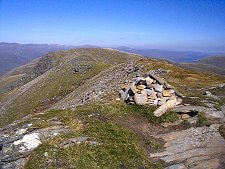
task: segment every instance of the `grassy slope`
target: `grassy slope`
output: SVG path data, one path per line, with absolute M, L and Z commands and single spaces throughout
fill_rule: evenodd
M 206 72 L 218 74 L 223 75 L 225 75 L 225 56 L 216 56 L 212 57 L 208 57 L 201 60 L 197 62 L 187 63 L 181 63 L 180 65 L 185 68 L 196 71 Z
M 213 65 L 205 63 L 199 63 L 195 62 L 197 63 L 181 63 L 180 65 L 185 68 L 195 71 L 204 72 L 213 73 L 223 75 L 225 75 L 225 70 Z
M 176 114 L 172 113 L 166 114 L 159 118 L 156 118 L 152 113 L 155 107 L 141 106 L 130 106 L 120 101 L 116 101 L 109 104 L 95 103 L 77 107 L 76 111 L 62 110 L 52 110 L 43 114 L 33 116 L 34 118 L 28 123 L 33 123 L 33 128 L 42 128 L 51 126 L 50 119 L 56 118 L 64 124 L 68 126 L 71 131 L 69 134 L 57 137 L 51 140 L 48 140 L 36 149 L 31 156 L 26 164 L 26 169 L 42 168 L 45 166 L 52 168 L 99 168 L 134 168 L 143 167 L 153 169 L 162 168 L 162 164 L 159 162 L 154 162 L 149 161 L 147 153 L 140 144 L 141 138 L 135 133 L 122 127 L 121 125 L 117 123 L 117 119 L 119 118 L 131 116 L 144 116 L 148 119 L 150 123 L 154 123 L 156 125 L 165 122 L 170 122 L 177 119 Z M 79 137 L 86 136 L 90 137 L 89 141 L 95 141 L 101 144 L 99 145 L 91 145 L 87 142 L 79 144 L 72 144 L 68 147 L 61 147 L 60 143 L 65 140 L 76 137 Z M 151 146 L 155 149 L 159 149 L 161 146 L 157 141 L 148 139 L 150 140 L 145 141 L 146 146 Z M 47 151 L 48 155 L 48 159 L 44 155 Z M 39 120 L 35 122 L 35 117 L 39 119 Z M 58 163 L 54 163 L 55 159 L 57 159 Z
M 6 87 L 22 77 L 24 75 L 29 72 L 34 68 L 38 61 L 38 59 L 33 60 L 31 63 L 24 65 L 23 65 L 12 70 L 8 72 L 2 76 L 0 78 L 0 89 L 2 89 Z
M 136 58 L 135 56 L 124 53 L 118 52 L 112 50 L 100 49 L 75 49 L 77 50 L 64 51 L 66 52 L 51 53 L 52 60 L 54 67 L 50 70 L 22 87 L 11 92 L 1 95 L 1 101 L 2 107 L 1 111 L 3 112 L 2 118 L 0 120 L 0 126 L 4 125 L 22 117 L 28 114 L 32 111 L 36 109 L 42 109 L 45 103 L 54 102 L 62 98 L 81 85 L 87 80 L 95 76 L 102 71 L 120 63 L 126 62 Z M 73 73 L 73 68 L 83 65 L 87 65 L 91 68 L 84 73 L 85 74 L 79 73 Z
M 2 95 L 1 96 L 2 103 L 9 102 L 10 104 L 6 105 L 6 112 L 0 122 L 1 126 L 20 118 L 34 110 L 40 111 L 44 108 L 46 104 L 52 104 L 63 97 L 67 95 L 83 84 L 89 79 L 114 65 L 130 60 L 133 56 L 123 53 L 111 50 L 101 49 L 78 49 L 64 52 L 52 53 L 52 57 L 54 58 L 54 69 L 45 73 L 42 78 L 33 84 L 27 84 L 27 86 L 22 86 L 26 89 L 24 91 L 20 89 L 16 90 L 11 93 Z M 203 97 L 203 88 L 207 88 L 218 84 L 225 83 L 224 77 L 203 73 L 199 73 L 184 69 L 169 63 L 165 61 L 161 61 L 153 59 L 140 59 L 137 63 L 144 66 L 144 72 L 148 72 L 149 70 L 162 68 L 170 71 L 171 72 L 162 77 L 168 82 L 173 85 L 182 93 L 187 96 L 197 96 L 201 98 Z M 78 65 L 89 65 L 92 69 L 83 75 L 72 73 L 72 69 Z M 11 101 L 6 100 L 13 97 L 17 94 L 19 95 Z
M 225 68 L 225 56 L 216 56 L 212 57 L 208 57 L 203 59 L 197 62 L 200 63 L 201 63 L 213 65 L 220 68 L 224 70 Z
M 197 96 L 201 91 L 202 93 L 201 89 L 207 88 L 218 85 L 219 84 L 225 83 L 225 77 L 217 75 L 206 73 L 201 73 L 185 69 L 181 67 L 177 66 L 176 66 L 165 61 L 158 61 L 153 59 L 149 60 L 140 60 L 139 63 L 143 65 L 146 72 L 147 72 L 153 69 L 157 69 L 161 68 L 169 71 L 169 73 L 161 76 L 163 78 L 170 84 L 176 87 L 178 91 L 182 93 L 187 96 L 191 96 L 193 95 Z
M 153 114 L 155 107 L 128 105 L 119 101 L 109 101 L 108 103 L 104 102 L 94 103 L 77 107 L 75 111 L 65 110 L 51 110 L 43 114 L 33 114 L 31 119 L 17 125 L 22 125 L 28 123 L 33 123 L 33 128 L 43 128 L 53 126 L 50 119 L 55 118 L 62 122 L 64 126 L 69 126 L 71 133 L 43 142 L 32 154 L 26 164 L 25 168 L 30 169 L 43 168 L 47 166 L 51 168 L 134 168 L 143 167 L 152 169 L 163 168 L 160 162 L 153 163 L 149 160 L 148 155 L 143 147 L 149 146 L 157 151 L 162 145 L 158 142 L 150 138 L 146 139 L 127 129 L 125 129 L 119 121 L 122 119 L 128 119 L 128 117 L 133 116 L 137 118 L 141 116 L 147 119 L 147 121 L 155 126 L 165 122 L 174 122 L 178 117 L 174 112 L 167 113 L 157 119 Z M 78 51 L 69 51 L 61 62 L 62 53 L 53 53 L 56 62 L 57 68 L 47 74 L 42 80 L 31 86 L 31 88 L 22 95 L 15 105 L 16 111 L 22 109 L 28 113 L 44 99 L 54 97 L 63 96 L 69 93 L 89 78 L 105 70 L 114 65 L 118 64 L 118 60 L 110 57 L 115 52 L 115 57 L 122 55 L 114 51 L 106 51 L 107 55 L 100 56 L 101 50 L 96 50 L 86 51 L 79 55 L 82 50 Z M 202 88 L 207 88 L 218 84 L 225 83 L 224 77 L 203 73 L 199 73 L 183 69 L 167 62 L 153 59 L 139 59 L 138 64 L 143 65 L 144 72 L 161 68 L 171 71 L 169 73 L 161 76 L 167 81 L 174 86 L 185 95 L 190 96 L 195 96 L 204 97 Z M 61 147 L 60 143 L 70 138 L 78 137 L 85 136 L 91 137 L 89 141 L 97 141 L 100 145 L 91 145 L 87 142 L 79 144 L 73 144 L 68 147 Z M 78 62 L 86 64 L 91 64 L 94 69 L 83 76 L 77 75 L 71 73 L 71 66 Z M 105 62 L 100 59 L 106 56 L 111 58 Z M 27 109 L 27 105 L 35 103 L 31 108 Z M 47 151 L 48 157 L 43 156 Z M 125 55 L 129 59 L 129 55 Z M 213 91 L 218 93 L 220 91 Z

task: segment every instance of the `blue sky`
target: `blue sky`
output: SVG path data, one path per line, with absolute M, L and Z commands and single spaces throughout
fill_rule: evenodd
M 144 48 L 150 48 L 184 50 L 193 50 L 217 52 L 225 52 L 225 0 L 0 0 L 0 41 L 24 43 L 49 43 L 71 45 L 82 45 L 86 44 L 100 46 L 124 46 Z

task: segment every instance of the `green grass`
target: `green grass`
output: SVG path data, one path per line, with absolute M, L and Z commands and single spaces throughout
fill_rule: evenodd
M 207 126 L 209 125 L 209 123 L 205 115 L 204 114 L 204 113 L 199 112 L 198 117 L 197 124 L 196 124 L 198 127 Z
M 17 98 L 13 100 L 13 103 L 10 103 L 5 112 L 0 120 L 0 126 L 4 126 L 10 123 L 15 120 L 19 119 L 27 115 L 33 111 L 41 111 L 47 108 L 46 105 L 51 104 L 65 96 L 78 87 L 85 83 L 85 81 L 95 76 L 101 72 L 115 65 L 123 63 L 131 60 L 136 61 L 139 57 L 125 53 L 112 50 L 103 49 L 99 49 L 80 49 L 65 51 L 57 52 L 48 54 L 52 63 L 54 70 L 50 72 L 47 76 L 39 82 L 35 84 L 25 92 Z M 73 68 L 79 65 L 79 66 L 83 65 L 91 67 L 85 74 L 79 73 L 73 73 Z M 43 59 L 38 62 L 38 65 L 43 65 L 45 60 Z
M 69 67 L 67 68 L 62 68 L 66 71 L 56 72 L 51 72 L 49 76 L 41 81 L 41 82 L 35 85 L 31 88 L 25 93 L 15 100 L 7 110 L 6 114 L 1 117 L 0 122 L 0 126 L 11 123 L 11 122 L 27 115 L 36 108 L 44 109 L 45 107 L 42 106 L 44 101 L 47 101 L 53 98 L 58 98 L 66 96 L 69 93 L 81 85 L 87 80 L 91 78 L 109 67 L 111 66 L 107 64 L 97 63 L 99 64 L 93 64 L 94 68 L 92 69 L 83 76 L 79 74 L 73 74 L 72 69 L 71 71 Z
M 38 120 L 40 121 L 36 121 L 32 123 L 32 127 L 30 128 L 38 128 L 38 129 L 42 128 L 46 128 L 51 126 L 47 121 L 43 120 Z
M 221 106 L 220 104 L 215 104 L 214 107 L 216 110 L 221 111 L 222 111 Z
M 205 103 L 201 102 L 202 98 L 195 98 L 185 97 L 183 98 L 182 99 L 182 103 L 185 104 L 189 104 L 193 106 L 202 106 L 207 107 L 207 105 Z
M 28 123 L 33 123 L 32 127 L 37 128 L 43 128 L 51 126 L 49 120 L 53 118 L 57 118 L 58 120 L 64 124 L 72 127 L 71 130 L 75 130 L 76 129 L 76 125 L 75 125 L 73 129 L 73 124 L 79 123 L 78 122 L 79 120 L 86 121 L 92 118 L 93 119 L 97 119 L 102 121 L 115 120 L 122 117 L 126 118 L 128 116 L 141 116 L 146 117 L 147 120 L 151 123 L 155 124 L 159 124 L 167 122 L 173 122 L 177 120 L 178 119 L 178 115 L 174 112 L 168 112 L 159 117 L 155 117 L 153 113 L 153 111 L 158 107 L 152 106 L 127 105 L 126 103 L 125 103 L 121 101 L 114 101 L 116 102 L 107 103 L 103 103 L 99 102 L 88 104 L 82 106 L 78 106 L 75 111 L 67 110 L 51 110 L 43 114 L 38 114 L 33 116 L 33 118 L 37 118 L 40 120 L 29 120 L 17 125 L 22 125 Z
M 153 114 L 154 110 L 158 107 L 154 106 L 149 106 L 145 105 L 141 106 L 137 105 L 128 105 L 128 110 L 134 114 L 139 115 L 141 115 L 147 118 L 149 122 L 153 123 L 154 124 L 159 124 L 169 122 L 175 122 L 178 118 L 178 117 L 177 113 L 170 111 L 166 113 L 159 117 L 157 117 Z
M 174 121 L 177 117 L 173 112 L 167 113 L 159 118 L 155 117 L 152 113 L 156 107 L 142 106 L 128 105 L 120 101 L 117 101 L 109 104 L 95 103 L 77 107 L 75 111 L 65 110 L 52 110 L 43 114 L 35 115 L 34 117 L 38 118 L 40 123 L 38 126 L 34 123 L 33 127 L 45 127 L 46 123 L 51 119 L 56 118 L 70 127 L 71 133 L 63 136 L 59 136 L 51 140 L 46 141 L 33 152 L 25 166 L 26 169 L 43 168 L 47 166 L 50 168 L 88 168 L 92 169 L 99 168 L 134 168 L 143 167 L 152 169 L 163 168 L 163 164 L 157 162 L 155 163 L 149 161 L 148 156 L 145 151 L 140 145 L 138 136 L 132 132 L 115 123 L 117 117 L 125 116 L 145 116 L 151 123 L 158 124 L 164 122 Z M 88 136 L 91 141 L 97 141 L 100 145 L 92 145 L 87 142 L 79 144 L 71 145 L 65 148 L 58 146 L 64 140 L 79 136 Z M 146 139 L 145 144 L 155 150 L 159 150 L 163 147 L 156 139 Z M 48 153 L 48 157 L 45 157 L 46 152 Z
M 225 86 L 221 87 L 223 88 L 217 88 L 209 90 L 212 94 L 216 95 L 220 95 L 225 96 Z
M 183 67 L 176 66 L 165 61 L 161 61 L 154 59 L 143 59 L 138 62 L 144 66 L 143 68 L 145 72 L 149 72 L 148 71 L 157 69 L 162 68 L 166 70 L 171 70 L 168 74 L 160 76 L 162 77 L 170 84 L 174 86 L 177 90 L 183 94 L 184 95 L 189 97 L 190 93 L 194 95 L 199 93 L 199 90 L 203 88 L 207 88 L 220 84 L 225 83 L 225 78 L 222 76 L 206 73 L 202 73 L 196 72 L 182 68 Z
M 149 146 L 151 149 L 155 150 L 159 150 L 163 148 L 164 147 L 157 139 L 153 138 L 148 138 L 150 139 L 145 139 L 144 141 L 145 145 Z
M 154 116 L 153 111 L 157 108 L 156 106 L 138 105 L 128 105 L 125 103 L 121 101 L 117 101 L 107 104 L 95 103 L 84 106 L 81 106 L 77 108 L 77 111 L 83 114 L 98 113 L 106 114 L 106 115 L 117 118 L 119 116 L 124 116 L 124 117 L 132 115 L 137 116 L 141 115 L 142 116 L 146 117 L 148 120 L 150 122 L 154 124 L 159 124 L 167 122 L 173 122 L 177 120 L 178 119 L 178 115 L 174 112 L 168 112 L 159 117 Z
M 57 142 L 51 141 L 46 142 L 39 146 L 31 156 L 26 164 L 25 169 L 34 169 L 43 168 L 47 166 L 50 168 L 88 168 L 92 169 L 99 168 L 119 168 L 123 167 L 128 168 L 134 168 L 143 167 L 155 169 L 162 167 L 158 164 L 155 164 L 148 161 L 148 156 L 144 151 L 139 145 L 137 136 L 133 133 L 111 122 L 103 122 L 96 120 L 89 120 L 88 125 L 80 134 L 87 136 L 100 143 L 100 145 L 92 145 L 88 143 L 84 143 L 72 145 L 66 148 L 60 148 L 57 146 Z M 44 157 L 45 152 L 48 152 L 48 158 Z

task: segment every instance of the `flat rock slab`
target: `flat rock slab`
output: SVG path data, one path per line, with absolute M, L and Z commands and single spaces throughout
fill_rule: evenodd
M 219 168 L 224 165 L 225 159 L 225 139 L 219 134 L 218 130 L 220 125 L 214 124 L 209 127 L 205 127 L 191 128 L 186 130 L 178 131 L 160 135 L 158 137 L 162 139 L 166 142 L 164 146 L 165 147 L 165 151 L 158 153 L 150 154 L 151 158 L 157 157 L 166 162 L 172 164 L 170 167 L 172 168 L 167 167 L 167 169 L 173 169 L 185 166 L 186 168 L 199 169 L 215 169 Z
M 205 115 L 209 118 L 216 118 L 225 120 L 225 112 L 216 110 L 215 108 L 208 108 L 201 106 L 180 106 L 173 108 L 173 111 L 178 112 L 188 113 L 189 112 L 193 112 L 193 111 L 205 113 Z

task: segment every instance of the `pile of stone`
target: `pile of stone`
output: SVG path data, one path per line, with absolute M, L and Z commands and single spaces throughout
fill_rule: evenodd
M 122 84 L 121 85 L 121 90 L 119 91 L 120 97 L 122 100 L 129 104 L 146 105 L 146 104 L 160 106 L 155 110 L 154 115 L 158 117 L 165 113 L 168 110 L 174 107 L 182 102 L 182 98 L 181 100 L 182 95 L 175 90 L 173 86 L 170 85 L 162 79 L 153 74 L 148 74 L 143 77 L 139 77 L 135 78 L 133 82 L 126 81 Z

